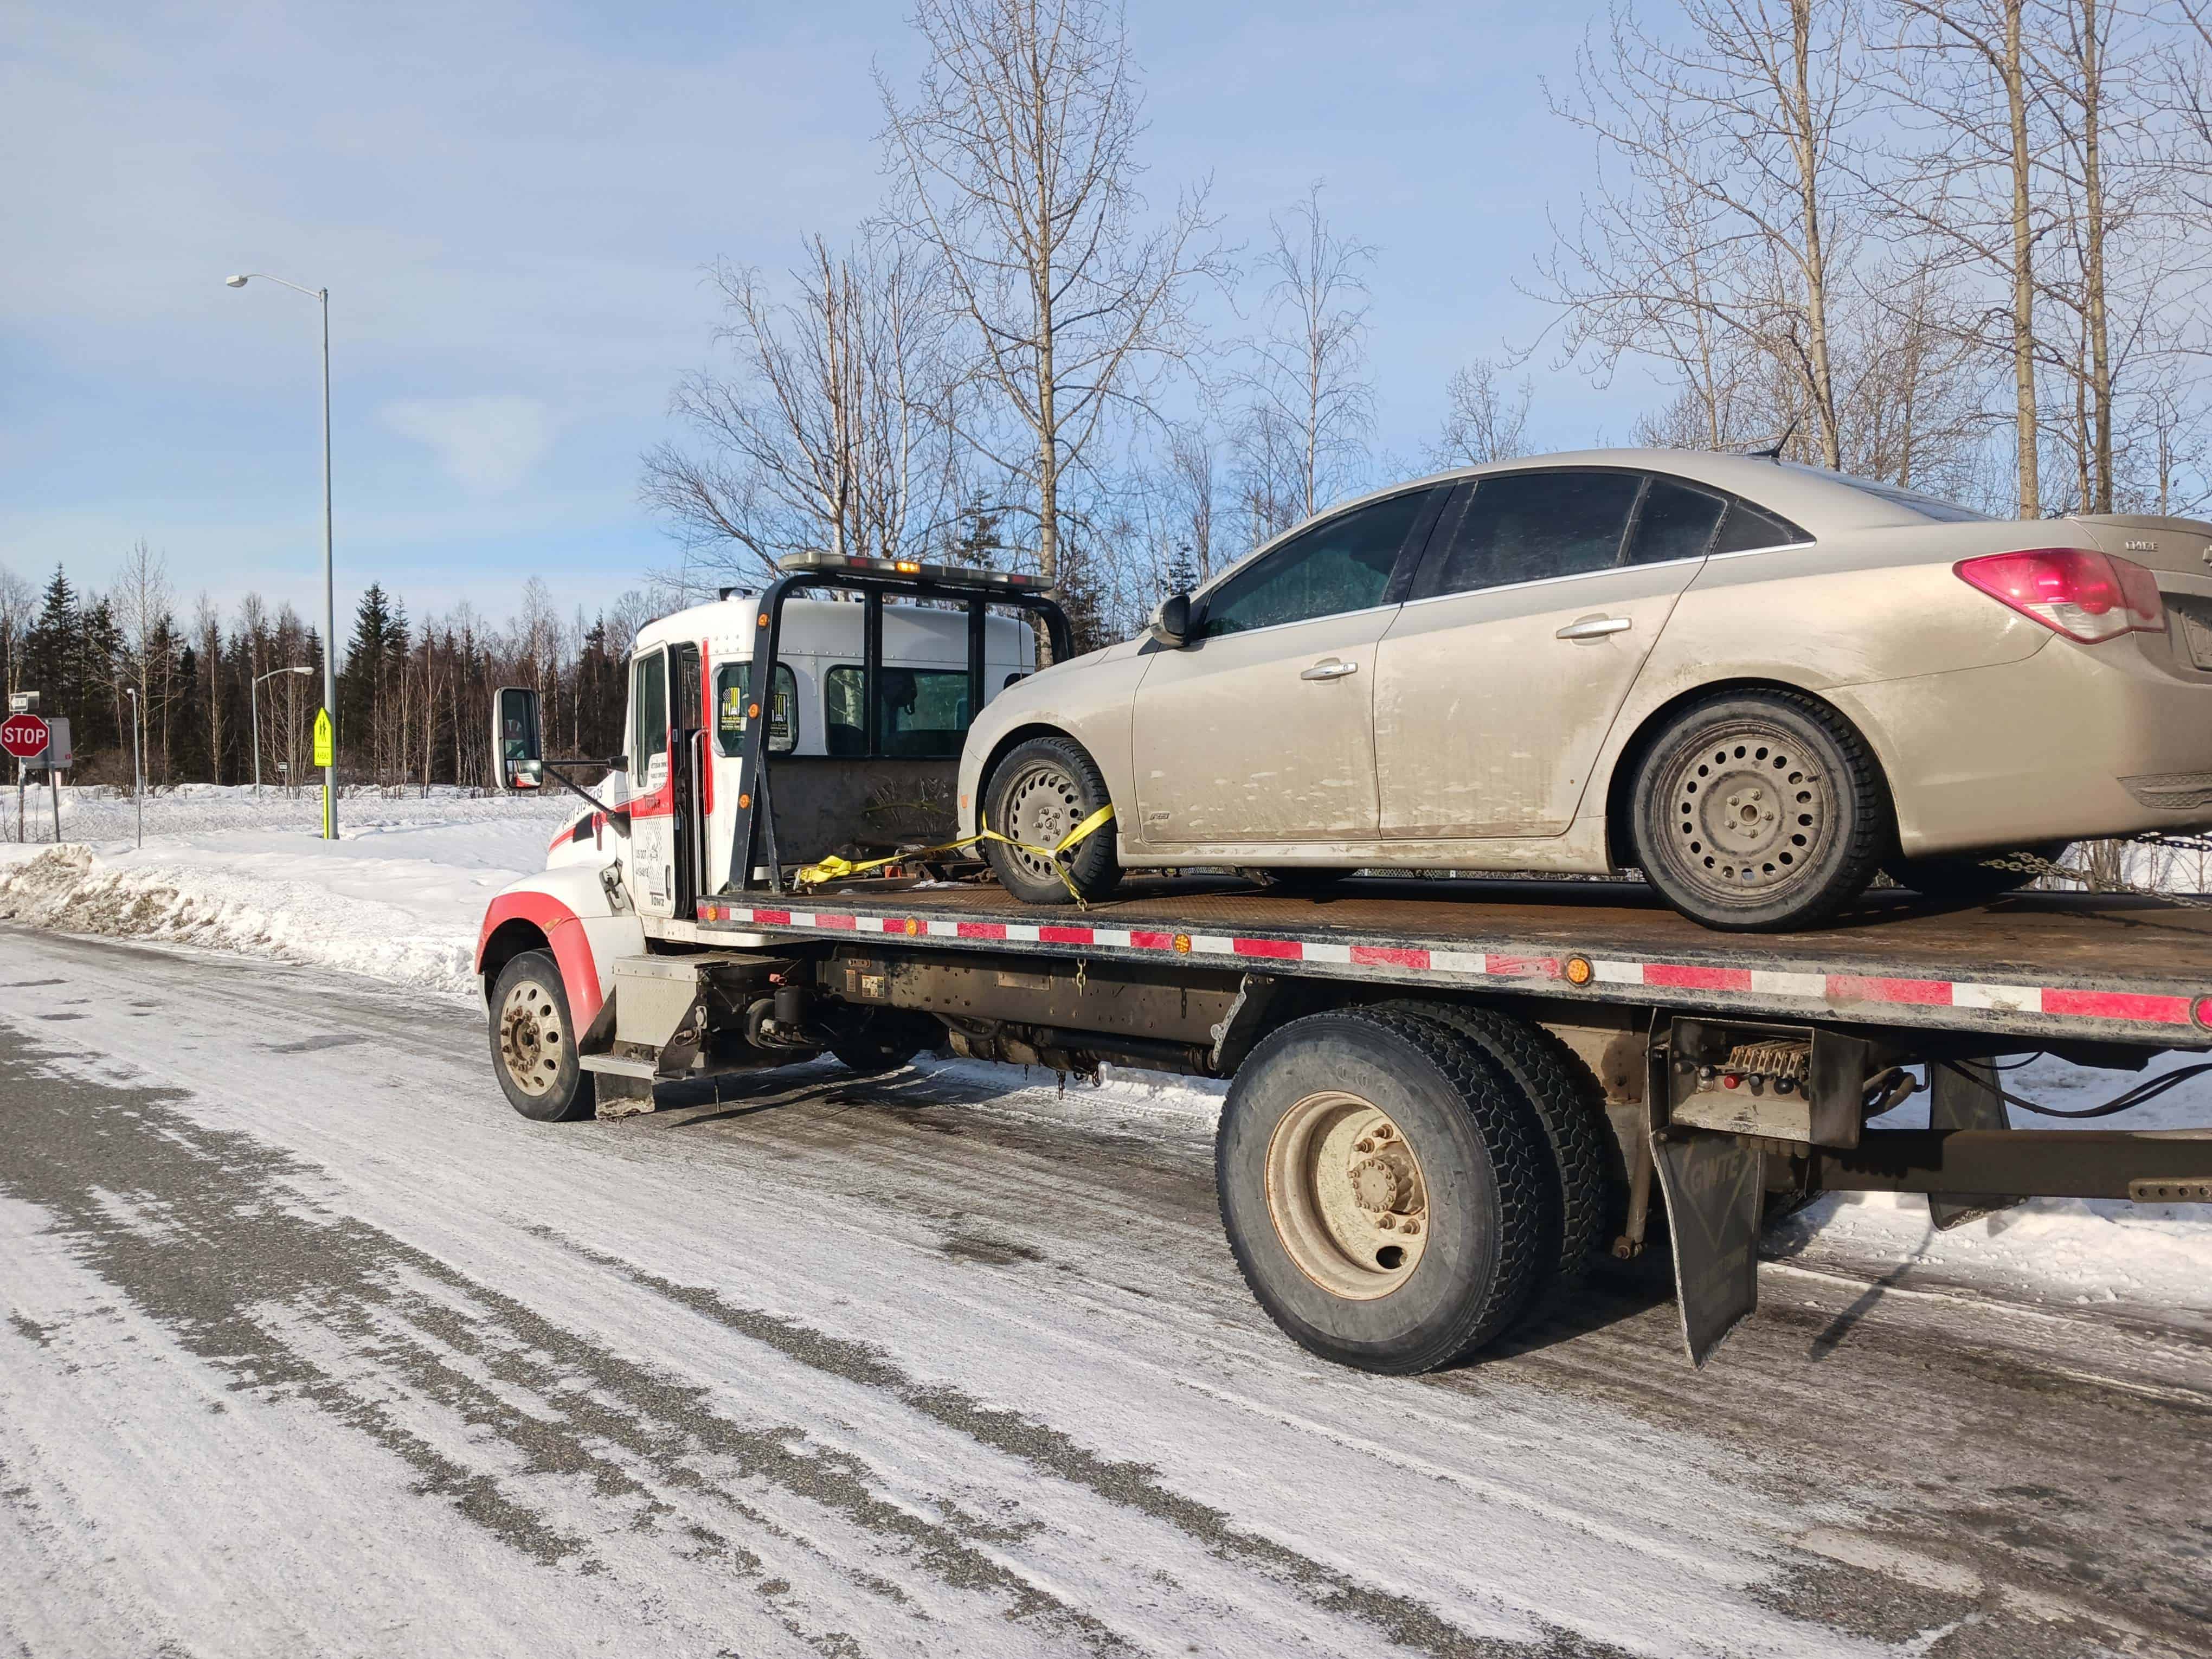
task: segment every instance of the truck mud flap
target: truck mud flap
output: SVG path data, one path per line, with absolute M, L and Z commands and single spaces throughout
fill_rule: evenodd
M 1655 1133 L 1650 1139 L 1664 1200 L 1671 1237 L 1678 1308 L 1686 1350 L 1693 1365 L 1700 1367 L 1736 1326 L 1755 1311 L 1757 1304 L 1757 1244 L 1764 1205 L 1763 1158 L 1732 1136 L 1704 1133 L 1669 1136 Z
M 1930 1130 L 2004 1130 L 2010 1127 L 2006 1106 L 1994 1087 L 1996 1074 L 1985 1061 L 1969 1061 L 1955 1065 L 1931 1064 L 1929 1121 Z M 1929 1194 L 1929 1206 L 1932 1225 L 1945 1231 L 2023 1202 L 2019 1196 L 1991 1194 Z

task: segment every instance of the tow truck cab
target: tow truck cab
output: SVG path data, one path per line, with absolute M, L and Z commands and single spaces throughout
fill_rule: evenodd
M 658 1062 L 676 1028 L 663 1030 L 655 953 L 696 953 L 700 901 L 764 880 L 778 884 L 783 866 L 836 854 L 862 858 L 950 840 L 957 831 L 954 795 L 962 744 L 976 711 L 1037 665 L 1037 631 L 1017 610 L 1048 611 L 1053 637 L 1065 650 L 1066 622 L 1028 577 L 814 555 L 793 561 L 766 593 L 738 590 L 654 621 L 639 630 L 629 659 L 624 752 L 611 759 L 562 760 L 544 756 L 538 694 L 528 687 L 502 687 L 494 695 L 492 738 L 501 787 L 515 791 L 565 786 L 583 798 L 580 811 L 552 838 L 544 870 L 504 890 L 487 909 L 477 958 L 489 999 L 509 963 L 533 951 L 550 958 L 568 1012 L 559 1032 L 586 1068 L 623 1075 L 624 1055 L 649 1050 Z M 755 662 L 770 659 L 773 689 L 761 731 Z M 556 1028 L 549 1013 L 538 1025 L 550 1041 Z M 774 794 L 755 781 L 774 769 Z

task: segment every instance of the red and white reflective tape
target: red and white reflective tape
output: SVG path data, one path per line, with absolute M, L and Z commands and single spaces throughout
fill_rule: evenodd
M 1864 1006 L 1959 1009 L 2180 1028 L 2212 1027 L 2212 997 L 1579 957 L 1342 943 L 1292 938 L 1211 934 L 1178 931 L 772 908 L 702 902 L 698 915 L 704 921 L 827 933 L 1157 951 L 1240 962 L 1282 962 L 1371 967 L 1395 975 L 1568 981 L 1572 986 L 1632 987 L 1668 992 L 1698 992 L 1808 1004 L 1838 1014 Z

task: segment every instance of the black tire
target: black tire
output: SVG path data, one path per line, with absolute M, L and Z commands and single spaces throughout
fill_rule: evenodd
M 1993 851 L 1981 854 L 1940 856 L 1908 860 L 1899 855 L 1885 860 L 1881 868 L 1896 883 L 1938 901 L 1969 902 L 1992 899 L 2021 888 L 2037 878 L 2035 872 L 1996 867 L 1985 860 L 2010 857 L 2009 851 Z M 2069 843 L 2050 842 L 2014 850 L 2046 861 L 2056 861 Z
M 593 1116 L 596 1108 L 595 1078 L 580 1068 L 577 1037 L 557 964 L 549 951 L 532 951 L 512 957 L 496 978 L 489 1001 L 489 1041 L 494 1072 L 511 1106 L 525 1117 L 538 1121 L 571 1121 Z
M 1110 799 L 1101 772 L 1083 747 L 1066 737 L 1048 736 L 1022 743 L 1000 760 L 984 787 L 985 821 L 991 829 L 1036 845 L 1051 847 Z M 985 843 L 986 855 L 1002 887 L 1030 905 L 1062 905 L 1104 898 L 1121 880 L 1116 826 L 1110 820 L 1058 861 L 1066 880 L 1036 856 L 996 841 Z
M 933 1048 L 943 1038 L 944 1027 L 927 1016 L 901 1010 L 878 1009 L 871 1012 L 848 1030 L 836 1031 L 830 1044 L 830 1053 L 848 1069 L 862 1076 L 879 1076 L 903 1066 L 926 1049 Z
M 1217 1188 L 1224 1229 L 1241 1274 L 1260 1304 L 1288 1335 L 1316 1355 L 1362 1370 L 1412 1375 L 1451 1365 L 1499 1337 L 1522 1313 L 1558 1242 L 1545 1229 L 1552 1182 L 1540 1139 L 1501 1074 L 1447 1028 L 1399 1012 L 1357 1009 L 1309 1016 L 1272 1032 L 1239 1067 L 1226 1099 L 1217 1137 Z M 1283 1136 L 1299 1145 L 1295 1126 L 1339 1099 L 1389 1121 L 1416 1158 L 1426 1226 L 1417 1257 L 1401 1267 L 1378 1245 L 1372 1265 L 1339 1252 L 1353 1295 L 1330 1289 L 1292 1251 L 1293 1224 L 1276 1219 L 1283 1182 L 1270 1182 L 1270 1163 L 1281 1163 Z
M 1557 1185 L 1553 1204 L 1559 1246 L 1556 1261 L 1540 1275 L 1532 1297 L 1532 1310 L 1573 1290 L 1607 1245 L 1624 1197 L 1615 1170 L 1616 1157 L 1598 1080 L 1568 1046 L 1539 1024 L 1497 1010 L 1451 1004 L 1408 1001 L 1383 1006 L 1447 1028 L 1487 1058 L 1514 1084 L 1548 1150 Z
M 1893 838 L 1888 796 L 1876 762 L 1862 738 L 1831 708 L 1808 695 L 1778 690 L 1718 693 L 1684 708 L 1647 745 L 1635 775 L 1631 810 L 1639 862 L 1647 879 L 1674 909 L 1711 928 L 1727 931 L 1784 931 L 1823 923 L 1860 895 Z
M 1238 872 L 1269 890 L 1287 896 L 1316 896 L 1330 893 L 1357 872 L 1352 868 L 1305 866 L 1276 866 L 1246 868 Z

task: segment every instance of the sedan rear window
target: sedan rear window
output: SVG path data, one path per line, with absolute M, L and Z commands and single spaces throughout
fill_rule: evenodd
M 1689 488 L 1664 478 L 1654 477 L 1639 513 L 1630 557 L 1634 563 L 1655 563 L 1702 556 L 1707 550 L 1729 503 L 1727 499 Z
M 1990 515 L 1948 501 L 1886 482 L 1840 474 L 1795 463 L 1783 463 L 1796 471 L 1810 473 L 1827 482 L 1840 484 L 1894 506 L 1901 507 L 1926 519 L 1940 522 L 1990 522 Z
M 1562 576 L 1612 567 L 1621 558 L 1622 542 L 1643 479 L 1636 473 L 1593 471 L 1516 471 L 1482 477 L 1472 494 L 1449 546 L 1434 591 L 1450 593 Z

